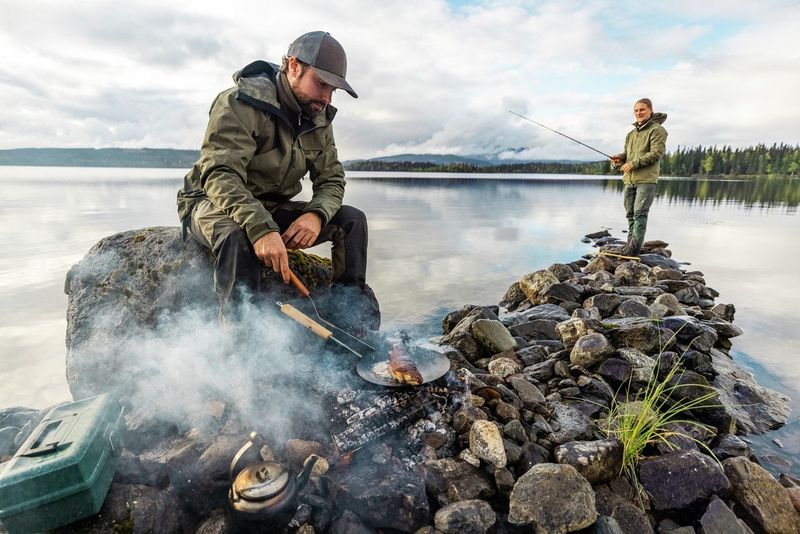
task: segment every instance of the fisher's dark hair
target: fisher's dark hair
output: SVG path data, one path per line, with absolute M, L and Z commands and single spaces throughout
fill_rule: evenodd
M 642 98 L 638 100 L 637 99 L 636 104 L 641 103 L 645 104 L 651 111 L 653 110 L 653 106 L 652 101 L 648 98 Z

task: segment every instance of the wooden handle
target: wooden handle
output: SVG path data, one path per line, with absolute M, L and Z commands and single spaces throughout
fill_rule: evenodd
M 301 312 L 290 304 L 282 304 L 280 307 L 280 311 L 325 340 L 331 339 L 333 333 Z
M 290 269 L 290 282 L 299 292 L 302 296 L 306 297 L 310 297 L 310 292 L 296 274 Z

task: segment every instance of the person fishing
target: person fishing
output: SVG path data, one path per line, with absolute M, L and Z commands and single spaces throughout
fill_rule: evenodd
M 649 211 L 655 196 L 659 173 L 659 163 L 666 150 L 667 131 L 662 125 L 668 117 L 665 113 L 654 113 L 652 102 L 649 98 L 641 98 L 634 105 L 635 128 L 627 134 L 623 152 L 610 157 L 611 165 L 620 169 L 624 173 L 623 178 L 624 187 L 623 199 L 628 225 L 628 239 L 620 254 L 627 256 L 638 256 L 644 242 Z
M 362 211 L 342 203 L 345 190 L 344 171 L 335 146 L 332 123 L 337 110 L 330 104 L 335 89 L 343 89 L 354 98 L 358 96 L 345 78 L 347 63 L 344 48 L 328 32 L 314 31 L 298 37 L 290 46 L 280 66 L 264 61 L 254 61 L 233 75 L 235 86 L 220 92 L 213 102 L 199 158 L 187 175 L 177 196 L 178 212 L 185 237 L 187 228 L 195 240 L 212 251 L 215 258 L 214 279 L 222 319 L 244 299 L 259 292 L 263 264 L 277 272 L 286 284 L 291 280 L 287 249 L 303 249 L 328 241 L 332 242 L 332 281 L 335 286 L 350 288 L 348 293 L 363 297 L 366 276 L 368 231 L 366 217 Z M 308 172 L 313 186 L 312 200 L 306 202 L 291 201 L 302 189 L 301 180 Z

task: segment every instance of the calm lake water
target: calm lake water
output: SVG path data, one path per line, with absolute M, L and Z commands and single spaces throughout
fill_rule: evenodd
M 620 237 L 625 226 L 620 181 L 563 175 L 431 175 L 388 173 L 350 173 L 345 201 L 367 212 L 370 230 L 368 281 L 381 302 L 384 329 L 404 328 L 424 334 L 438 334 L 442 315 L 465 304 L 497 304 L 509 285 L 527 273 L 560 262 L 571 262 L 592 249 L 579 240 L 587 233 L 607 228 Z M 125 230 L 160 225 L 177 225 L 174 200 L 184 171 L 171 169 L 0 167 L 0 405 L 43 408 L 70 398 L 65 378 L 64 345 L 66 298 L 63 289 L 65 274 L 100 238 Z M 709 285 L 721 293 L 718 302 L 733 303 L 737 309 L 735 321 L 746 333 L 734 340 L 733 354 L 739 364 L 755 374 L 761 384 L 793 397 L 791 422 L 783 429 L 752 440 L 759 453 L 773 455 L 773 467 L 800 475 L 800 331 L 796 314 L 800 306 L 796 243 L 800 222 L 796 211 L 800 196 L 800 180 L 719 181 L 662 179 L 651 214 L 648 238 L 668 241 L 675 260 L 691 262 L 691 269 L 703 271 Z M 328 256 L 324 246 L 313 251 Z

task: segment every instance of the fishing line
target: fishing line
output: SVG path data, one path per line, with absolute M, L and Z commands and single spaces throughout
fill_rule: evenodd
M 547 129 L 568 139 L 586 147 L 610 159 L 613 157 L 580 141 L 547 126 L 522 115 L 513 111 L 509 110 L 509 114 L 510 113 L 530 122 Z

